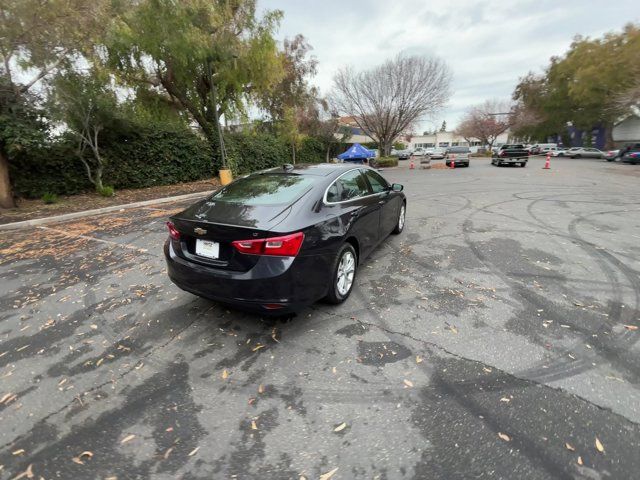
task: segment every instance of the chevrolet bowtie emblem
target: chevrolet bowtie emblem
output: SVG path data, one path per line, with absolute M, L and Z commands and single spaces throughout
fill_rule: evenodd
M 197 228 L 194 228 L 194 233 L 198 235 L 203 235 L 207 233 L 207 230 L 203 229 L 199 227 L 195 227 Z

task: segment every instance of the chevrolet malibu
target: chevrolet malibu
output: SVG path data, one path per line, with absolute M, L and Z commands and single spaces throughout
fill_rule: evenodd
M 389 234 L 402 232 L 405 224 L 406 200 L 402 185 L 390 183 L 376 171 L 368 167 L 339 164 L 319 164 L 315 165 L 290 165 L 258 172 L 242 177 L 171 218 L 167 224 L 169 233 L 164 249 L 170 279 L 181 289 L 203 297 L 241 308 L 268 314 L 290 313 L 324 298 L 330 303 L 337 304 L 346 300 L 351 293 L 359 265 Z

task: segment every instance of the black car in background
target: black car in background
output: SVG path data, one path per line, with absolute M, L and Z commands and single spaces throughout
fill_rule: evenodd
M 169 235 L 164 248 L 170 279 L 183 290 L 214 300 L 262 313 L 280 314 L 296 311 L 323 298 L 332 303 L 340 303 L 347 299 L 353 286 L 358 266 L 376 246 L 391 233 L 401 233 L 405 224 L 406 201 L 402 185 L 389 183 L 376 171 L 368 167 L 340 164 L 288 165 L 251 174 L 237 180 L 171 218 L 168 223 Z

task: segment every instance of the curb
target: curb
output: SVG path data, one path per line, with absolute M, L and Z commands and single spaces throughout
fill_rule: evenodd
M 87 216 L 96 215 L 151 205 L 167 203 L 175 201 L 185 200 L 198 198 L 212 193 L 215 190 L 207 191 L 149 200 L 88 210 L 59 215 L 50 217 L 46 217 L 4 224 L 0 225 L 0 231 L 5 230 L 12 230 L 58 222 L 80 218 Z

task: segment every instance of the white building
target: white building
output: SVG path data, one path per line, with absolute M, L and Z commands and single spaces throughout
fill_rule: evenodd
M 477 151 L 478 148 L 483 146 L 479 140 L 475 139 L 468 141 L 463 137 L 453 132 L 449 131 L 447 132 L 438 132 L 434 134 L 427 135 L 413 136 L 411 137 L 410 146 L 411 149 L 421 148 L 440 147 L 445 148 L 455 146 L 465 146 L 470 147 L 472 151 Z M 509 136 L 509 132 L 508 131 L 498 136 L 498 137 L 494 143 L 494 146 L 503 144 L 508 142 Z
M 613 141 L 617 144 L 624 144 L 632 142 L 640 142 L 640 115 L 636 114 L 631 114 L 614 125 L 612 132 Z

